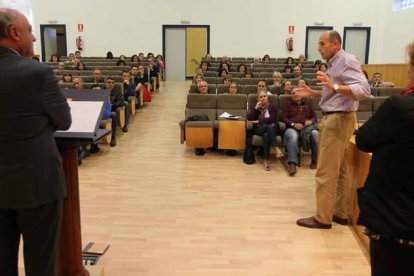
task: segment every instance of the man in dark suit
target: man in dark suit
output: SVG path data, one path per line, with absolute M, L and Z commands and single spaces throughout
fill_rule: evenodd
M 62 161 L 53 135 L 53 131 L 68 129 L 71 124 L 70 110 L 66 100 L 59 89 L 51 68 L 38 62 L 32 61 L 34 36 L 30 25 L 24 15 L 12 9 L 0 8 L 0 168 L 0 276 L 18 275 L 18 254 L 20 234 L 24 241 L 24 255 L 26 275 L 56 275 L 56 256 L 62 211 L 62 201 L 66 194 Z

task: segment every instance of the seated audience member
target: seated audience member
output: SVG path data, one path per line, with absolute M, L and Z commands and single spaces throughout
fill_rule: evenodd
M 228 88 L 229 92 L 230 95 L 234 95 L 238 94 L 238 88 L 236 83 L 231 83 Z
M 40 62 L 40 56 L 38 55 L 34 55 L 33 57 L 32 55 L 32 60 L 34 60 L 38 62 Z
M 263 137 L 263 151 L 264 169 L 269 172 L 270 168 L 269 161 L 270 151 L 271 147 L 276 147 L 276 139 L 277 125 L 276 123 L 278 111 L 276 106 L 268 102 L 268 96 L 266 91 L 260 90 L 257 95 L 257 105 L 249 107 L 247 114 L 247 119 L 249 123 L 253 124 L 253 128 L 246 139 L 252 139 L 253 135 L 258 135 Z
M 64 72 L 62 76 L 62 80 L 60 80 L 60 83 L 72 83 L 72 74 L 68 72 Z
M 267 53 L 266 55 L 264 55 L 262 60 L 264 64 L 265 63 L 269 63 L 270 61 L 270 57 Z
M 252 64 L 251 63 L 251 67 L 253 67 L 257 65 L 261 64 L 261 62 L 260 57 L 255 57 Z
M 304 54 L 300 54 L 298 58 L 298 62 L 300 63 L 304 63 L 302 62 L 306 61 L 305 55 Z
M 226 69 L 222 68 L 223 69 L 219 69 L 218 73 L 218 77 L 222 77 L 222 78 L 228 74 L 228 71 Z
M 104 79 L 102 76 L 102 73 L 100 69 L 95 69 L 93 73 L 93 83 L 97 84 L 102 83 L 104 83 L 105 80 Z
M 137 66 L 132 66 L 130 67 L 135 69 L 131 70 L 131 74 L 134 79 L 134 83 L 136 84 L 136 89 L 137 93 L 141 93 L 140 98 L 142 97 L 144 102 L 151 102 L 152 98 L 152 97 L 148 89 L 148 74 L 149 73 L 145 72 L 145 67 L 141 64 Z
M 78 49 L 76 52 L 75 50 L 75 57 L 77 61 L 80 61 L 81 59 L 81 53 Z
M 298 82 L 298 87 L 303 87 L 307 85 L 307 84 L 305 79 L 299 79 Z
M 118 58 L 118 60 L 121 60 L 126 61 L 126 56 L 124 55 L 120 55 Z
M 384 81 L 382 78 L 382 74 L 378 72 L 377 72 L 373 74 L 371 83 L 370 84 L 371 87 L 393 87 L 396 85 L 392 82 Z
M 106 55 L 106 59 L 113 59 L 114 57 L 112 52 L 110 51 L 108 51 Z
M 123 82 L 122 81 L 123 89 L 124 101 L 125 101 L 129 102 L 130 98 L 131 97 L 135 96 L 136 97 L 134 105 L 135 103 L 135 106 L 138 102 L 137 101 L 139 97 L 139 93 L 137 93 L 136 88 L 136 86 L 134 82 L 131 78 L 130 72 L 126 71 L 125 70 L 122 74 Z
M 280 72 L 276 71 L 273 73 L 272 80 L 272 85 L 269 86 L 269 90 L 271 90 L 272 87 L 280 87 L 282 83 L 282 76 Z
M 319 70 L 319 65 L 323 62 L 320 60 L 315 60 L 314 63 L 314 70 L 317 71 Z
M 248 79 L 253 78 L 253 73 L 251 71 L 247 71 L 246 70 L 245 75 L 244 77 Z
M 193 80 L 193 84 L 197 84 L 201 81 L 205 81 L 204 76 L 201 74 L 196 74 L 196 75 Z
M 204 76 L 204 71 L 201 69 L 203 68 L 197 67 L 195 69 L 195 75 L 199 74 Z
M 283 70 L 284 73 L 292 73 L 292 67 L 290 65 L 286 65 Z
M 319 64 L 318 72 L 319 71 L 326 72 L 327 70 L 327 64 L 326 63 L 323 63 Z
M 74 53 L 69 53 L 68 58 L 67 62 L 66 60 L 65 63 L 75 64 L 79 61 L 77 60 L 76 59 Z
M 299 65 L 295 65 L 293 68 L 293 78 L 298 79 L 302 78 L 302 69 Z
M 257 88 L 257 93 L 259 93 L 260 91 L 264 91 L 268 94 L 266 95 L 271 95 L 271 94 L 268 90 L 267 84 L 265 80 L 266 79 L 261 79 L 258 81 Z
M 159 65 L 161 70 L 164 70 L 165 68 L 165 64 L 164 59 L 162 55 L 158 54 L 156 57 L 156 61 L 157 61 Z
M 204 60 L 208 63 L 209 67 L 210 66 L 213 59 L 212 55 L 209 53 L 207 54 L 206 55 Z
M 65 69 L 65 63 L 64 62 L 60 62 L 59 61 L 57 70 L 60 71 L 64 71 Z
M 141 63 L 137 68 L 137 73 L 135 76 L 132 74 L 134 78 L 134 82 L 137 86 L 138 88 L 138 84 L 144 85 L 148 85 L 149 80 L 148 76 L 148 72 L 145 72 L 145 68 Z
M 116 66 L 126 66 L 126 64 L 125 60 L 118 59 L 116 63 Z
M 60 62 L 60 57 L 56 54 L 52 54 L 49 61 L 52 62 Z
M 204 61 L 202 62 L 201 63 L 200 67 L 202 71 L 203 72 L 208 71 L 209 69 L 209 63 L 205 61 Z
M 142 87 L 139 85 L 148 85 L 148 75 L 146 71 L 145 73 L 145 68 L 141 63 L 140 65 L 132 64 L 130 70 L 131 76 L 134 80 L 135 85 L 136 83 L 137 89 L 140 89 Z
M 117 89 L 115 89 L 115 81 L 111 78 L 113 77 L 107 77 L 105 81 L 105 88 L 111 90 L 110 95 L 110 99 L 112 106 L 112 111 L 116 112 L 116 108 L 125 106 L 125 125 L 123 128 L 123 132 L 128 132 L 129 114 L 129 103 L 125 101 L 123 97 L 122 92 Z
M 233 82 L 232 80 L 232 76 L 230 75 L 226 75 L 224 76 L 223 77 L 223 82 L 225 85 L 229 85 Z
M 294 65 L 294 59 L 291 57 L 287 57 L 286 61 L 285 59 L 285 64 L 290 65 Z
M 197 84 L 198 90 L 200 94 L 208 94 L 208 86 L 207 82 L 203 81 L 202 81 Z
M 133 56 L 132 54 L 130 61 L 134 63 L 138 63 L 139 62 L 139 58 L 138 55 L 134 54 Z
M 84 63 L 82 62 L 78 62 L 76 65 L 76 70 L 81 71 L 86 70 L 86 67 Z
M 148 59 L 148 70 L 150 79 L 151 87 L 154 90 L 158 90 L 159 88 L 159 84 L 158 79 L 160 71 L 159 65 L 157 64 L 155 64 L 154 59 L 151 55 Z M 148 55 L 149 55 L 153 53 L 149 53 Z M 156 86 L 155 84 L 156 81 Z
M 138 60 L 136 61 L 140 62 L 143 62 L 145 58 L 144 53 L 142 53 L 142 52 L 138 54 Z
M 297 171 L 298 160 L 299 142 L 301 139 L 303 148 L 306 152 L 310 147 L 311 153 L 311 162 L 310 169 L 316 169 L 317 165 L 317 153 L 318 131 L 316 123 L 317 120 L 316 115 L 309 101 L 303 99 L 300 93 L 296 93 L 296 89 L 292 89 L 292 97 L 283 107 L 282 112 L 282 116 L 287 128 L 284 134 L 284 142 L 287 146 L 288 160 L 288 172 L 292 177 Z
M 282 94 L 284 94 L 291 95 L 292 85 L 291 86 L 291 81 L 287 80 L 286 80 L 282 82 L 281 93 Z
M 237 72 L 244 73 L 247 71 L 247 68 L 245 64 L 239 64 L 237 68 Z
M 75 89 L 84 89 L 83 85 L 83 81 L 82 78 L 78 77 L 74 77 L 76 78 L 73 78 L 72 83 L 72 88 Z
M 219 64 L 218 72 L 219 71 L 223 69 L 226 70 L 227 74 L 230 70 L 230 64 L 226 62 L 223 62 Z

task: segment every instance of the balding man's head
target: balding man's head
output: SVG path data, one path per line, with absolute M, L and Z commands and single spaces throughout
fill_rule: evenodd
M 200 81 L 198 84 L 198 89 L 200 94 L 208 94 L 208 86 L 207 82 L 203 81 Z
M 335 54 L 341 50 L 341 38 L 338 32 L 336 31 L 326 31 L 320 36 L 318 44 L 319 45 L 318 50 L 320 53 L 323 59 L 328 60 L 334 56 Z
M 32 28 L 26 17 L 22 14 L 16 10 L 5 8 L 0 8 L 0 45 L 6 47 L 13 49 L 21 55 L 30 57 L 34 55 L 33 50 L 33 43 L 36 39 L 32 33 Z
M 9 37 L 9 30 L 10 25 L 15 24 L 18 20 L 18 16 L 21 14 L 17 11 L 12 9 L 5 8 L 1 8 L 0 11 L 0 39 L 4 39 Z
M 332 31 L 328 31 L 329 38 L 330 42 L 335 42 L 333 41 L 337 40 L 340 46 L 342 43 L 341 37 L 339 33 L 337 31 L 333 30 Z

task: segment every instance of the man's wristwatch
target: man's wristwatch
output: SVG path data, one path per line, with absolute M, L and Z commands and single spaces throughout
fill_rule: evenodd
M 333 87 L 332 93 L 335 94 L 338 92 L 339 86 L 338 84 L 334 84 Z

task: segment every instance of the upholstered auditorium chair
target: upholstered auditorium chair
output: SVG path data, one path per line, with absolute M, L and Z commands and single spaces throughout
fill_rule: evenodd
M 185 113 L 185 120 L 179 121 L 180 129 L 180 141 L 182 145 L 185 141 L 187 146 L 195 148 L 208 148 L 213 146 L 214 120 L 216 120 L 216 110 L 217 96 L 210 94 L 193 94 L 191 93 L 187 95 L 187 101 Z M 194 118 L 195 115 L 206 115 L 209 120 L 207 121 L 189 121 L 188 118 Z
M 359 107 L 356 113 L 357 122 L 359 123 L 363 123 L 369 119 L 372 115 L 372 97 L 371 97 L 359 102 Z
M 229 89 L 227 88 L 230 86 L 223 84 L 218 84 L 217 87 L 217 94 L 224 94 L 229 93 Z M 237 85 L 237 90 L 239 94 L 241 94 L 243 90 L 243 86 L 241 85 Z
M 246 130 L 247 97 L 246 95 L 242 94 L 233 95 L 227 94 L 218 94 L 217 97 L 217 120 L 214 125 L 218 130 L 218 148 L 221 149 L 236 150 L 245 148 Z M 225 112 L 234 116 L 239 116 L 240 118 L 232 117 L 234 118 L 220 118 L 219 116 Z
M 377 97 L 373 97 L 372 100 L 372 113 L 374 114 L 379 108 L 388 97 L 383 97 L 379 96 Z
M 402 90 L 402 88 L 396 87 L 379 87 L 378 90 L 378 96 L 387 96 L 387 97 L 391 96 L 396 95 Z

